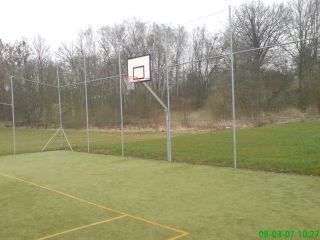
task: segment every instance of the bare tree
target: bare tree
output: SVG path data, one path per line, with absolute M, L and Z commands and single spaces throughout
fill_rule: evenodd
M 218 55 L 220 47 L 217 34 L 210 34 L 205 26 L 200 27 L 193 29 L 192 36 L 191 44 L 192 52 L 192 60 L 197 60 L 191 66 L 189 71 L 188 78 L 187 89 L 189 97 L 191 97 L 193 105 L 197 108 L 202 107 L 204 103 L 211 91 L 214 83 L 212 78 L 212 74 L 219 65 L 219 59 L 209 60 L 201 60 Z
M 298 95 L 299 107 L 304 111 L 309 104 L 308 99 L 308 88 L 313 87 L 308 85 L 307 77 L 313 70 L 318 61 L 318 53 L 319 49 L 318 38 L 314 37 L 319 37 L 320 25 L 320 0 L 293 0 L 288 3 L 287 7 L 289 10 L 289 16 L 286 22 L 287 28 L 286 32 L 289 38 L 294 41 L 300 40 L 291 47 L 286 47 L 286 49 L 292 58 L 293 62 L 295 66 L 299 81 Z M 307 41 L 301 41 L 301 40 L 315 38 Z
M 262 0 L 258 0 L 250 4 L 241 5 L 239 9 L 236 9 L 233 24 L 234 41 L 237 43 L 237 47 L 236 51 L 266 47 L 282 42 L 285 38 L 285 19 L 287 14 L 283 4 L 275 4 L 271 6 L 265 5 Z M 253 68 L 260 70 L 262 66 L 266 63 L 266 58 L 269 48 L 260 49 L 253 52 L 250 57 Z
M 260 112 L 264 107 L 265 100 L 267 97 L 267 91 L 265 88 L 265 84 L 262 72 L 267 69 L 272 55 L 267 53 L 269 53 L 270 49 L 265 47 L 274 45 L 283 41 L 286 39 L 285 30 L 285 19 L 287 15 L 287 12 L 283 4 L 274 4 L 271 6 L 266 5 L 260 0 L 244 5 L 235 10 L 233 23 L 234 51 L 239 51 L 251 49 L 258 49 L 249 53 L 245 53 L 236 56 L 236 97 L 239 108 L 247 109 L 242 113 L 246 114 L 250 113 L 252 115 Z
M 33 79 L 40 83 L 45 83 L 49 84 L 49 80 L 48 67 L 51 62 L 51 57 L 50 46 L 42 36 L 38 36 L 34 38 L 33 37 L 31 46 L 32 52 L 32 56 L 34 64 L 34 72 Z M 49 119 L 52 115 L 50 114 L 52 106 L 52 100 L 48 96 L 52 89 L 49 89 L 43 85 L 39 84 L 35 86 L 34 83 L 32 87 L 37 89 L 37 94 L 33 97 L 36 102 L 34 108 L 36 110 L 34 113 L 34 119 L 32 119 L 32 122 L 37 122 L 39 128 L 39 124 L 43 119 L 45 122 L 45 128 L 47 128 L 47 124 Z

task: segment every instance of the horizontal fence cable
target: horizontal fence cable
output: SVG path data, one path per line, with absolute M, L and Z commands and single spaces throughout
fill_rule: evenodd
M 87 81 L 87 83 L 95 82 L 97 81 L 110 80 L 110 79 L 119 77 L 121 75 L 115 75 L 113 76 L 102 78 L 90 80 Z M 81 82 L 77 83 L 69 84 L 62 86 L 60 86 L 60 88 L 65 87 L 77 85 L 81 84 L 85 84 L 85 82 Z M 123 75 L 122 73 L 121 77 Z M 115 80 L 117 80 L 116 78 Z
M 0 104 L 5 105 L 12 106 L 12 104 L 2 103 L 0 101 Z
M 232 54 L 239 54 L 253 51 L 281 46 L 287 45 L 299 42 L 311 40 L 320 38 L 320 37 L 314 37 L 312 38 L 311 38 L 299 40 L 283 43 L 281 43 L 269 46 L 241 51 L 235 52 Z M 220 55 L 191 61 L 180 63 L 168 65 L 169 68 L 188 64 L 193 63 L 220 58 L 230 56 L 230 53 L 226 53 L 228 54 L 224 54 Z M 115 75 L 113 76 L 90 80 L 87 81 L 87 83 L 95 82 L 97 81 L 110 80 L 113 78 L 117 78 L 121 75 Z M 77 83 L 69 84 L 62 86 L 60 86 L 60 88 L 78 85 L 86 83 L 84 82 L 81 82 Z M 159 70 L 167 68 L 164 66 L 160 67 L 151 69 L 151 71 Z M 49 86 L 53 86 L 51 85 L 46 84 L 42 83 L 38 83 L 41 84 L 47 85 Z M 27 81 L 31 81 L 32 80 L 22 79 Z M 122 74 L 121 76 L 125 75 L 126 74 Z M 54 86 L 52 87 L 56 87 L 58 86 Z M 18 78 L 21 79 L 23 78 Z
M 14 76 L 12 76 L 13 80 L 14 78 L 25 81 L 32 82 L 39 84 L 48 86 L 57 88 L 57 86 L 52 85 L 44 83 L 38 82 L 36 81 L 23 78 Z

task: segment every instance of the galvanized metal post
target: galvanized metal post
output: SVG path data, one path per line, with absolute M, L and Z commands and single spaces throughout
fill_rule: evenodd
M 57 63 L 56 62 L 57 66 L 57 73 L 58 87 L 59 103 L 60 121 L 60 128 L 58 130 L 48 142 L 42 150 L 41 152 L 43 152 L 45 149 L 50 143 L 58 133 L 60 130 L 61 136 L 61 148 L 63 148 L 63 135 L 64 135 L 71 150 L 72 152 L 73 150 L 73 149 L 63 129 L 62 116 L 61 98 L 61 92 L 60 94 L 61 88 L 60 83 L 59 68 L 59 64 Z M 55 87 L 54 85 L 53 87 Z
M 168 61 L 168 32 L 169 28 L 167 26 L 166 31 L 165 37 L 166 39 L 166 72 L 167 90 L 167 106 L 166 119 L 167 125 L 166 123 L 167 129 L 167 158 L 170 163 L 171 161 L 171 139 L 170 120 L 170 87 L 169 80 Z
M 122 75 L 121 62 L 120 45 L 119 43 L 118 47 L 119 63 L 119 75 L 120 91 L 120 103 L 121 119 L 121 125 L 122 147 L 122 156 L 124 156 L 124 136 L 123 119 L 123 107 L 122 90 Z
M 13 83 L 12 78 L 13 78 L 11 75 L 11 85 L 12 101 L 12 109 L 13 125 L 13 130 L 14 146 L 14 154 L 16 154 L 16 141 L 15 126 L 15 116 L 14 101 L 14 96 Z
M 62 128 L 59 128 L 49 141 L 47 143 L 44 147 L 41 152 L 43 152 L 45 149 L 50 143 L 60 130 L 61 134 L 62 134 Z
M 60 118 L 60 123 L 61 139 L 61 148 L 63 148 L 63 135 L 62 131 L 63 127 L 62 126 L 62 113 L 61 102 L 60 87 L 59 71 L 59 66 L 57 62 L 57 72 L 58 86 L 59 102 Z
M 230 33 L 230 49 L 231 67 L 231 71 L 232 89 L 232 104 L 233 122 L 233 134 L 234 152 L 234 168 L 236 168 L 236 135 L 235 116 L 235 109 L 234 84 L 234 65 L 233 46 L 233 39 L 232 20 L 231 11 L 231 7 L 229 4 L 229 15 Z
M 153 91 L 146 83 L 147 82 L 142 82 L 143 85 L 154 97 L 162 106 L 164 109 L 166 113 L 168 109 L 167 107 L 161 100 Z
M 87 81 L 86 64 L 86 57 L 84 52 L 84 65 L 85 81 L 85 87 L 86 103 L 86 114 L 87 130 L 87 134 L 88 150 L 88 154 L 90 151 L 90 147 L 89 130 L 89 126 L 88 109 L 88 102 L 87 85 Z

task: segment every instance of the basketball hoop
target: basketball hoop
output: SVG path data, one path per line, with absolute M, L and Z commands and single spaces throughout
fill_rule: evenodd
M 140 81 L 141 80 L 137 77 L 133 76 L 125 76 L 124 78 L 123 76 L 124 82 L 125 82 L 127 86 L 127 90 L 130 91 L 130 90 L 134 90 L 134 85 L 135 83 L 139 83 Z

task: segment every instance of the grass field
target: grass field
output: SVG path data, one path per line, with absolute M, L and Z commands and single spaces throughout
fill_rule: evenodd
M 236 131 L 237 139 L 237 167 L 250 169 L 320 176 L 320 161 L 319 157 L 320 147 L 320 122 L 306 122 L 304 123 L 296 123 L 256 128 L 244 129 Z M 172 155 L 173 161 L 216 166 L 233 167 L 233 140 L 232 131 L 224 131 L 222 132 L 216 132 L 200 134 L 196 134 L 172 135 Z M 160 132 L 125 132 L 124 136 L 125 144 L 125 155 L 144 158 L 157 159 L 166 159 L 166 133 Z M 53 135 L 55 131 L 51 130 L 41 130 L 17 129 L 17 153 L 36 152 L 41 150 Z M 121 155 L 121 132 L 90 131 L 90 148 L 91 152 Z M 87 151 L 87 139 L 86 131 L 67 130 L 66 132 L 73 147 L 76 151 Z M 13 143 L 12 129 L 0 129 L 0 155 L 12 154 L 13 150 Z M 52 142 L 46 150 L 54 150 L 60 148 L 60 136 L 56 136 Z M 67 143 L 64 139 L 64 148 L 68 149 Z
M 0 204 L 1 208 L 0 229 L 0 239 L 151 239 L 202 239 L 259 239 L 259 231 L 283 231 L 294 231 L 293 239 L 299 239 L 299 231 L 307 231 L 309 237 L 312 231 L 319 231 L 320 199 L 320 178 L 313 177 L 205 166 L 104 155 L 65 151 L 43 152 L 5 156 L 0 156 Z

